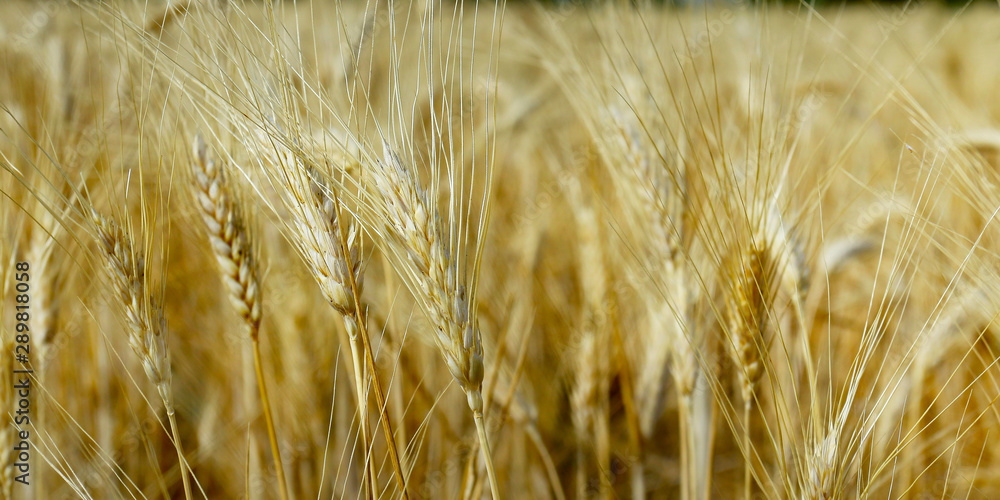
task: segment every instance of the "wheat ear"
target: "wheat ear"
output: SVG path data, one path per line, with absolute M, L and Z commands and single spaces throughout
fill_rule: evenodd
M 366 329 L 363 339 L 361 334 L 363 318 L 360 314 L 360 296 L 363 284 L 362 264 L 360 260 L 359 235 L 353 220 L 344 228 L 342 224 L 338 197 L 334 196 L 315 168 L 309 167 L 307 171 L 309 193 L 303 196 L 313 207 L 318 217 L 317 233 L 327 235 L 327 243 L 334 260 L 326 272 L 315 273 L 317 279 L 323 278 L 320 284 L 330 304 L 341 314 L 350 343 L 353 361 L 361 429 L 365 446 L 366 468 L 372 496 L 376 496 L 376 474 L 373 460 L 369 458 L 371 433 L 367 416 L 367 393 L 366 382 L 369 368 L 374 369 L 374 363 L 366 367 L 368 342 Z M 388 432 L 386 437 L 390 450 L 394 447 L 392 433 Z M 377 378 L 373 372 L 371 378 L 377 385 Z M 378 404 L 381 411 L 385 404 Z M 401 470 L 397 477 L 401 477 Z
M 452 256 L 441 218 L 417 179 L 387 144 L 383 143 L 383 159 L 372 172 L 381 210 L 379 216 L 384 224 L 390 252 L 396 255 L 409 288 L 422 307 L 435 332 L 433 339 L 442 355 L 451 374 L 466 394 L 468 403 L 474 417 L 489 477 L 493 498 L 499 499 L 499 488 L 483 414 L 482 388 L 484 373 L 482 338 L 472 307 L 468 299 L 466 286 L 459 277 L 464 275 L 457 260 Z
M 187 467 L 179 434 L 172 394 L 169 354 L 165 342 L 165 323 L 161 306 L 147 293 L 145 278 L 145 263 L 143 257 L 137 253 L 131 237 L 112 219 L 105 217 L 91 209 L 91 216 L 115 300 L 125 324 L 129 345 L 139 358 L 147 376 L 156 387 L 168 416 L 177 456 L 186 499 L 192 499 Z
M 761 357 L 761 349 L 772 289 L 771 278 L 772 270 L 769 264 L 769 254 L 766 248 L 766 238 L 758 238 L 750 247 L 741 252 L 742 261 L 737 264 L 733 278 L 733 296 L 728 311 L 728 331 L 734 359 L 738 368 L 738 376 L 743 402 L 745 470 L 744 481 L 744 494 L 747 499 L 750 495 L 750 410 L 752 406 L 754 387 L 763 372 L 763 361 Z
M 729 312 L 729 330 L 733 345 L 733 355 L 740 368 L 738 373 L 743 401 L 748 405 L 752 400 L 754 386 L 762 374 L 762 366 L 757 342 L 765 325 L 767 312 L 768 281 L 765 275 L 766 254 L 755 248 L 746 253 L 735 277 L 733 299 Z
M 648 439 L 662 412 L 665 384 L 664 371 L 669 362 L 678 390 L 681 436 L 680 453 L 682 498 L 692 498 L 700 476 L 696 471 L 697 462 L 692 459 L 695 447 L 701 444 L 691 433 L 696 428 L 692 420 L 692 395 L 697 376 L 697 357 L 692 345 L 694 332 L 685 330 L 691 299 L 687 286 L 687 274 L 684 266 L 682 238 L 685 208 L 682 184 L 685 180 L 684 163 L 679 156 L 673 165 L 666 163 L 660 154 L 659 149 L 649 138 L 650 133 L 637 114 L 610 105 L 607 112 L 610 117 L 607 133 L 596 138 L 606 143 L 613 169 L 622 174 L 615 176 L 621 184 L 637 227 L 646 237 L 646 250 L 649 254 L 648 265 L 657 279 L 648 285 L 648 328 L 639 331 L 642 354 L 636 363 L 635 401 L 643 437 Z
M 360 254 L 360 234 L 355 220 L 351 218 L 344 223 L 341 213 L 340 199 L 322 176 L 314 167 L 306 165 L 286 149 L 277 160 L 286 189 L 285 200 L 294 216 L 294 222 L 288 226 L 296 247 L 329 303 L 342 316 L 349 339 L 355 371 L 354 375 L 367 457 L 368 445 L 367 402 L 365 382 L 369 381 L 379 412 L 379 419 L 387 444 L 388 454 L 402 499 L 408 499 L 406 483 L 391 421 L 387 412 L 385 394 L 376 373 L 375 361 L 361 297 L 364 282 Z M 374 487 L 374 467 L 371 463 L 367 468 L 368 482 Z M 367 370 L 371 372 L 371 377 L 366 377 Z
M 806 469 L 800 497 L 807 500 L 825 500 L 837 497 L 838 481 L 837 470 L 838 458 L 838 445 L 839 429 L 832 427 L 826 437 L 819 439 L 811 445 L 806 461 Z
M 280 181 L 281 198 L 292 216 L 286 227 L 289 241 L 295 246 L 327 301 L 342 317 L 351 350 L 354 386 L 364 455 L 364 469 L 362 479 L 369 498 L 375 498 L 376 476 L 369 454 L 371 448 L 365 389 L 365 371 L 361 355 L 363 349 L 359 335 L 359 323 L 355 314 L 361 287 L 361 265 L 356 247 L 358 234 L 351 226 L 346 236 L 341 231 L 339 212 L 326 209 L 326 205 L 317 194 L 323 188 L 318 182 L 318 172 L 289 148 L 279 147 L 272 150 L 274 157 L 269 160 L 276 170 L 275 175 Z
M 578 489 L 586 487 L 585 467 L 582 445 L 593 440 L 597 454 L 600 470 L 611 470 L 611 455 L 608 392 L 612 369 L 609 357 L 612 347 L 611 331 L 614 326 L 610 317 L 613 309 L 609 307 L 611 298 L 608 289 L 604 250 L 601 238 L 601 222 L 589 199 L 580 183 L 573 183 L 569 190 L 575 206 L 574 213 L 580 246 L 577 261 L 577 272 L 581 290 L 581 300 L 584 306 L 580 319 L 579 351 L 574 358 L 574 379 L 570 399 L 578 442 Z M 601 474 L 601 498 L 610 498 L 611 483 L 608 474 Z M 645 489 L 644 485 L 633 483 L 640 491 Z M 625 412 L 631 413 L 631 402 Z
M 212 250 L 231 303 L 246 323 L 252 343 L 255 373 L 277 477 L 279 494 L 283 500 L 288 500 L 287 485 L 264 375 L 259 338 L 261 315 L 261 291 L 259 278 L 260 274 L 250 232 L 245 224 L 241 209 L 228 182 L 223 166 L 208 156 L 207 146 L 200 136 L 195 138 L 192 168 L 193 178 L 191 183 Z

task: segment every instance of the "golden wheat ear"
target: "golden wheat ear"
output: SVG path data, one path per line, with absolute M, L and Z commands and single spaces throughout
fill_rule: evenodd
M 291 217 L 285 225 L 286 236 L 304 261 L 328 303 L 340 316 L 343 321 L 352 357 L 354 387 L 359 413 L 361 438 L 365 446 L 365 484 L 372 496 L 377 496 L 377 475 L 376 462 L 371 455 L 371 431 L 368 419 L 368 394 L 373 394 L 379 413 L 379 419 L 387 445 L 388 456 L 402 498 L 409 498 L 400 452 L 397 447 L 392 423 L 387 412 L 385 394 L 377 375 L 375 349 L 368 333 L 367 312 L 362 296 L 364 284 L 364 262 L 362 258 L 362 237 L 357 219 L 342 203 L 338 184 L 301 152 L 277 147 L 270 158 L 263 162 L 279 193 L 279 198 Z M 351 164 L 336 165 L 337 169 L 350 168 Z
M 139 357 L 146 374 L 156 387 L 168 415 L 175 412 L 171 390 L 171 376 L 169 355 L 165 341 L 165 324 L 161 307 L 147 292 L 144 258 L 135 250 L 132 239 L 115 220 L 92 211 L 91 216 L 95 227 L 96 237 L 104 259 L 104 263 L 111 286 L 116 307 L 120 312 L 125 324 L 130 347 Z
M 381 389 L 374 371 L 374 364 L 368 362 L 372 357 L 364 316 L 360 307 L 363 282 L 363 264 L 360 257 L 360 237 L 354 219 L 348 219 L 345 227 L 339 199 L 318 170 L 313 165 L 305 165 L 305 172 L 299 172 L 301 184 L 299 188 L 305 201 L 312 209 L 312 215 L 318 223 L 316 229 L 321 236 L 314 241 L 326 241 L 327 266 L 314 266 L 314 276 L 320 283 L 330 304 L 341 315 L 350 343 L 360 420 L 362 439 L 366 449 L 366 464 L 364 468 L 370 497 L 375 497 L 378 486 L 374 460 L 367 455 L 372 437 L 368 415 L 368 389 L 369 381 L 379 388 L 375 392 L 381 395 Z M 395 450 L 394 441 L 387 431 L 386 438 L 392 454 Z M 405 497 L 405 486 L 401 479 L 401 469 L 396 467 L 400 487 Z M 310 251 L 321 251 L 321 247 L 315 246 Z M 384 425 L 388 425 L 388 418 L 383 418 Z M 395 468 L 398 462 L 394 457 L 393 462 Z M 384 403 L 379 403 L 379 408 L 384 408 Z
M 467 292 L 467 284 L 461 281 L 465 274 L 449 245 L 450 239 L 437 209 L 421 186 L 416 174 L 404 164 L 388 143 L 383 142 L 382 161 L 369 171 L 374 185 L 376 200 L 372 207 L 386 241 L 387 251 L 396 256 L 399 268 L 411 292 L 421 305 L 434 330 L 433 339 L 449 371 L 465 393 L 476 423 L 494 497 L 499 498 L 499 490 L 483 415 L 482 387 L 484 375 L 482 337 Z
M 191 185 L 206 231 L 208 239 L 231 303 L 249 327 L 251 337 L 256 339 L 261 321 L 261 295 L 260 276 L 256 247 L 252 244 L 254 240 L 252 231 L 248 228 L 243 216 L 244 209 L 239 205 L 224 165 L 209 156 L 208 146 L 200 135 L 194 139 L 194 159 L 191 163 L 193 177 Z
M 129 345 L 138 357 L 149 380 L 155 385 L 168 417 L 179 462 L 186 500 L 191 500 L 191 489 L 188 471 L 177 424 L 172 389 L 172 376 L 169 353 L 166 344 L 166 326 L 161 305 L 149 294 L 146 281 L 144 256 L 136 250 L 132 237 L 113 218 L 106 217 L 91 208 L 90 218 L 112 291 L 112 298 L 126 327 Z
M 288 498 L 286 478 L 280 452 L 274 420 L 265 380 L 263 362 L 260 349 L 259 333 L 262 313 L 260 273 L 253 233 L 244 218 L 245 209 L 240 203 L 241 198 L 228 179 L 224 164 L 210 156 L 207 145 L 200 135 L 194 138 L 191 188 L 205 226 L 207 236 L 221 277 L 232 305 L 244 320 L 251 340 L 257 385 L 263 409 L 278 485 L 278 492 L 283 500 Z

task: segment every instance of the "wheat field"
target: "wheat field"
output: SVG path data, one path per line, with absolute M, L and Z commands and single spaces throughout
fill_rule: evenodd
M 1000 15 L 997 4 L 745 4 L 408 2 L 40 0 L 0 4 L 0 329 L 0 498 L 481 499 L 683 499 L 1000 498 L 1000 222 Z

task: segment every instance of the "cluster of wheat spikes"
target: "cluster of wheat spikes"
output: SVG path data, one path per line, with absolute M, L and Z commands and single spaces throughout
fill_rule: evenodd
M 804 3 L 677 7 L 658 2 L 573 3 L 196 1 L 11 1 L 0 9 L 0 500 L 76 498 L 419 499 L 1000 498 L 1000 327 L 1000 65 L 1000 15 L 995 4 L 822 7 Z M 22 403 L 15 379 L 31 369 L 31 395 Z M 22 262 L 30 264 L 30 294 L 17 287 Z M 29 433 L 28 485 L 18 443 Z M 13 355 L 28 337 L 29 362 Z M 28 299 L 30 315 L 15 314 Z

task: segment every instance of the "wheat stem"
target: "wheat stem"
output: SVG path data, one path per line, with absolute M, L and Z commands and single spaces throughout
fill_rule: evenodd
M 685 500 L 691 500 L 695 497 L 693 493 L 694 475 L 693 469 L 690 465 L 691 461 L 692 438 L 690 432 L 690 422 L 691 412 L 690 403 L 687 396 L 683 395 L 679 395 L 678 426 L 681 437 L 680 450 L 681 490 L 681 498 Z
M 750 423 L 751 401 L 748 397 L 744 402 L 743 411 L 744 432 L 743 441 L 743 446 L 745 455 L 744 468 L 744 482 L 743 486 L 745 499 L 750 500 L 751 490 L 751 467 L 752 453 L 750 448 L 751 444 L 750 433 Z
M 181 443 L 178 426 L 175 413 L 169 411 L 168 418 L 170 427 L 179 463 L 179 468 L 186 500 L 192 500 L 192 494 L 190 482 L 188 476 L 188 466 L 184 456 L 183 448 Z
M 334 245 L 334 253 L 341 264 L 332 266 L 336 271 L 328 274 L 334 276 L 343 292 L 334 294 L 328 292 L 328 297 L 336 310 L 341 314 L 350 334 L 352 355 L 361 369 L 355 371 L 358 387 L 363 388 L 363 381 L 369 382 L 378 409 L 379 419 L 387 445 L 388 454 L 402 499 L 409 499 L 405 479 L 391 421 L 387 412 L 385 395 L 377 375 L 377 371 L 361 297 L 361 266 L 357 258 L 358 253 L 356 228 L 352 222 L 347 229 L 340 223 L 341 209 L 340 200 L 314 169 L 308 169 L 308 174 L 315 210 L 326 220 L 322 230 L 328 233 L 329 244 Z M 367 415 L 362 422 L 364 429 L 368 429 Z M 367 397 L 365 399 L 361 406 L 367 409 Z
M 374 462 L 371 458 L 371 436 L 367 410 L 368 406 L 367 395 L 365 388 L 366 372 L 364 360 L 362 359 L 360 341 L 358 337 L 358 326 L 353 316 L 344 316 L 344 323 L 348 334 L 354 372 L 355 389 L 357 400 L 359 426 L 364 450 L 363 455 L 363 464 L 366 486 L 367 484 L 368 497 L 374 499 L 377 495 L 377 476 L 374 466 Z
M 492 498 L 497 500 L 501 499 L 500 490 L 494 465 L 492 458 L 492 452 L 486 429 L 482 411 L 473 410 L 480 444 L 483 450 L 484 459 L 486 466 L 490 484 Z
M 530 420 L 525 426 L 525 431 L 540 455 L 544 466 L 556 500 L 565 500 L 566 498 L 557 469 L 551 455 L 547 449 L 537 428 Z
M 259 338 L 255 335 L 253 337 L 252 346 L 257 383 L 264 415 L 273 459 L 275 464 L 279 495 L 284 500 L 288 500 L 287 485 L 284 471 L 280 456 L 280 451 L 271 409 L 271 406 L 264 376 L 263 364 L 260 349 Z
M 399 453 L 396 444 L 394 430 L 388 414 L 385 396 L 375 370 L 375 362 L 366 327 L 360 326 L 359 330 L 368 367 L 371 372 L 370 381 L 372 392 L 375 397 L 379 413 L 379 419 L 387 444 L 388 453 L 401 494 L 401 498 L 405 500 L 409 498 L 406 489 L 405 476 L 403 472 Z M 360 317 L 360 306 L 357 310 Z M 351 286 L 355 286 L 353 280 Z M 363 325 L 363 321 L 358 325 Z

